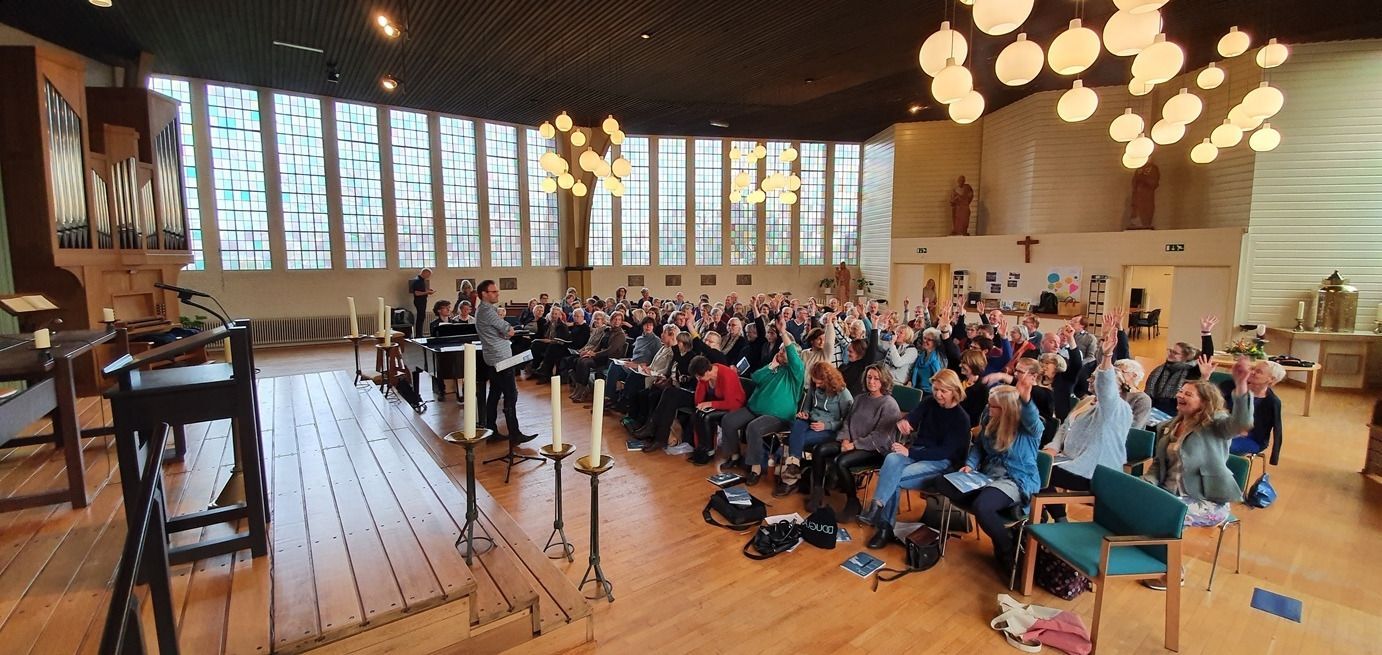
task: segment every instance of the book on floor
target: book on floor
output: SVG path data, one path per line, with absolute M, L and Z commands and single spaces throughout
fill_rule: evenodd
M 993 481 L 990 477 L 982 473 L 975 471 L 971 471 L 967 473 L 957 471 L 945 474 L 945 479 L 955 486 L 957 490 L 963 493 L 969 493 L 978 489 Z
M 752 498 L 747 488 L 741 485 L 735 486 L 724 488 L 723 492 L 728 502 L 731 504 L 739 506 L 752 506 Z
M 724 488 L 736 484 L 742 480 L 741 476 L 737 474 L 729 472 L 723 472 L 714 474 L 708 477 L 707 480 L 719 487 Z
M 629 451 L 641 450 L 645 444 L 645 442 L 636 438 L 630 438 L 626 440 L 626 449 Z
M 852 556 L 841 564 L 841 567 L 861 578 L 866 578 L 871 575 L 884 565 L 884 561 L 866 552 L 861 551 Z
M 848 531 L 844 526 L 838 526 L 836 534 L 837 538 L 837 543 L 844 542 L 852 542 L 852 537 Z

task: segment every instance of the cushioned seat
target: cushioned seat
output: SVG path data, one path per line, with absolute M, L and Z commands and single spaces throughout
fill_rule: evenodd
M 1068 523 L 1049 523 L 1028 525 L 1026 529 L 1051 551 L 1089 577 L 1099 577 L 1100 555 L 1103 538 L 1114 533 L 1097 524 L 1090 522 L 1072 522 Z M 1111 549 L 1109 557 L 1108 574 L 1116 576 L 1161 573 L 1166 572 L 1165 547 L 1128 547 Z M 1156 549 L 1163 551 L 1159 557 L 1146 551 Z

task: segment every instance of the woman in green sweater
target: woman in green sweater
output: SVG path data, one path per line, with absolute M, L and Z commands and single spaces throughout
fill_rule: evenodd
M 785 313 L 779 320 L 778 329 L 784 344 L 769 364 L 751 375 L 755 388 L 745 407 L 725 415 L 720 424 L 721 436 L 719 450 L 726 460 L 720 465 L 721 470 L 747 465 L 746 484 L 755 486 L 761 477 L 766 458 L 763 440 L 767 435 L 790 429 L 805 383 L 805 369 L 799 348 L 786 328 Z M 741 459 L 738 455 L 740 441 L 746 444 L 746 459 Z

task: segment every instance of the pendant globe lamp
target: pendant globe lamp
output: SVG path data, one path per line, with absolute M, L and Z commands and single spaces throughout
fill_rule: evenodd
M 973 89 L 973 78 L 969 70 L 957 64 L 953 58 L 947 58 L 946 65 L 932 80 L 931 89 L 933 95 L 937 101 L 943 104 L 948 104 L 958 101 Z
M 554 124 L 557 129 L 562 132 L 566 132 L 571 130 L 574 124 L 572 118 L 564 111 L 554 120 Z
M 1134 14 L 1138 14 L 1156 11 L 1166 4 L 1169 0 L 1114 0 L 1114 5 L 1121 11 L 1126 11 Z
M 1154 143 L 1158 145 L 1170 145 L 1178 142 L 1184 137 L 1186 130 L 1185 124 L 1171 121 L 1166 118 L 1163 118 L 1153 125 L 1150 135 Z
M 789 146 L 780 153 L 779 158 L 782 163 L 789 163 L 793 162 L 798 158 L 799 152 L 794 148 Z
M 1211 141 L 1209 138 L 1205 138 L 1202 143 L 1198 144 L 1191 149 L 1190 156 L 1192 162 L 1199 164 L 1207 164 L 1212 162 L 1217 158 L 1219 150 Z
M 1122 164 L 1126 169 L 1135 170 L 1140 168 L 1148 163 L 1149 157 L 1145 156 L 1141 157 L 1136 157 L 1125 153 L 1122 158 Z
M 785 191 L 778 195 L 778 200 L 781 204 L 788 205 L 794 205 L 797 201 L 797 194 L 791 191 Z
M 1049 49 L 1047 59 L 1049 67 L 1055 72 L 1062 75 L 1076 75 L 1087 69 L 1097 58 L 1101 48 L 1099 37 L 1093 30 L 1082 26 L 1082 21 L 1078 18 L 1070 21 L 1068 29 L 1054 39 Z
M 579 155 L 578 162 L 582 170 L 594 172 L 602 158 L 592 149 L 587 149 Z
M 1136 55 L 1132 67 L 1133 77 L 1155 85 L 1169 80 L 1179 74 L 1184 64 L 1184 51 L 1176 44 L 1165 40 L 1165 33 L 1156 35 L 1154 43 Z
M 1156 35 L 1162 31 L 1162 18 L 1160 12 L 1155 10 L 1135 14 L 1126 10 L 1120 10 L 1112 15 L 1103 27 L 1102 38 L 1105 49 L 1114 56 L 1134 56 L 1153 43 Z
M 558 175 L 563 172 L 563 166 L 562 159 L 558 153 L 550 151 L 544 153 L 540 156 L 539 163 L 540 167 L 546 172 L 552 175 Z
M 975 26 L 985 33 L 994 36 L 1001 36 L 1017 30 L 1031 14 L 1035 0 L 975 0 L 972 13 Z
M 1025 84 L 1034 79 L 1040 72 L 1045 60 L 1045 55 L 1040 45 L 1027 39 L 1026 33 L 1019 33 L 1016 40 L 1001 51 L 995 64 L 995 73 L 1000 81 L 1009 86 L 1017 86 Z
M 946 65 L 946 58 L 954 58 L 958 64 L 962 64 L 966 61 L 968 50 L 968 45 L 963 35 L 952 29 L 948 21 L 943 21 L 939 30 L 931 35 L 924 41 L 919 53 L 919 63 L 924 72 L 934 78 Z
M 1271 86 L 1269 82 L 1263 81 L 1259 87 L 1249 92 L 1244 98 L 1241 105 L 1248 115 L 1257 118 L 1264 119 L 1272 117 L 1280 111 L 1284 105 L 1284 96 L 1280 90 Z
M 1240 31 L 1237 26 L 1232 26 L 1227 34 L 1221 37 L 1217 44 L 1217 50 L 1220 55 L 1227 58 L 1235 57 L 1244 53 L 1251 46 L 1251 37 L 1245 32 Z
M 1212 62 L 1197 75 L 1196 83 L 1201 89 L 1208 90 L 1215 89 L 1223 83 L 1226 77 L 1225 71 L 1216 64 Z
M 984 97 L 976 90 L 972 90 L 959 100 L 947 106 L 950 118 L 955 122 L 962 125 L 973 123 L 982 115 L 986 105 Z
M 1227 117 L 1228 121 L 1241 130 L 1245 132 L 1257 129 L 1263 122 L 1263 118 L 1256 117 L 1249 115 L 1241 104 L 1235 106 L 1228 112 Z
M 1124 113 L 1113 120 L 1109 127 L 1109 135 L 1115 142 L 1126 143 L 1131 141 L 1144 131 L 1144 120 L 1130 108 L 1126 108 Z
M 802 182 L 799 176 L 793 174 L 788 177 L 786 186 L 787 190 L 794 192 L 799 190 Z
M 613 175 L 622 178 L 628 177 L 632 172 L 631 162 L 627 159 L 623 157 L 618 157 L 611 163 L 611 171 Z
M 1249 139 L 1249 145 L 1251 149 L 1257 152 L 1268 152 L 1273 150 L 1278 147 L 1281 141 L 1281 136 L 1280 132 L 1271 127 L 1271 123 L 1264 123 L 1260 129 L 1253 133 Z
M 556 133 L 555 128 L 550 121 L 544 121 L 539 127 L 539 134 L 545 139 L 553 139 Z
M 581 180 L 574 183 L 571 189 L 572 194 L 577 197 L 585 197 L 588 193 L 588 188 Z
M 752 152 L 753 159 L 763 159 L 766 155 L 766 149 L 764 145 L 760 144 L 756 144 Z
M 1198 119 L 1203 109 L 1203 101 L 1197 96 L 1188 92 L 1187 88 L 1181 88 L 1178 94 L 1167 100 L 1163 107 L 1163 119 L 1173 123 L 1188 124 Z
M 610 136 L 610 140 L 613 145 L 622 145 L 626 137 L 625 133 L 621 130 L 617 130 L 612 134 Z
M 602 129 L 605 134 L 611 135 L 620 129 L 619 123 L 612 115 L 608 115 L 606 119 L 602 122 Z
M 1148 94 L 1154 89 L 1155 85 L 1144 80 L 1133 78 L 1129 83 L 1128 90 L 1131 95 L 1140 97 Z
M 573 176 L 569 173 L 563 173 L 558 176 L 556 182 L 558 187 L 562 189 L 570 189 L 574 186 L 575 180 Z
M 573 147 L 583 147 L 587 142 L 587 138 L 583 132 L 579 130 L 573 130 L 570 135 L 570 141 Z
M 1083 86 L 1082 80 L 1075 80 L 1071 89 L 1062 94 L 1057 105 L 1057 112 L 1060 118 L 1067 122 L 1078 122 L 1088 119 L 1096 111 L 1098 104 L 1098 94 L 1091 89 Z
M 1135 157 L 1149 157 L 1155 149 L 1155 143 L 1144 134 L 1140 134 L 1125 146 L 1125 154 Z
M 1256 61 L 1259 66 L 1264 69 L 1274 68 L 1283 64 L 1289 58 L 1289 49 L 1284 45 L 1279 43 L 1276 38 L 1271 38 L 1267 45 L 1257 51 Z
M 544 177 L 540 183 L 540 188 L 543 193 L 555 193 L 558 189 L 558 185 L 556 180 L 550 177 Z
M 1217 148 L 1229 148 L 1238 144 L 1242 138 L 1242 130 L 1226 119 L 1223 123 L 1212 131 L 1210 138 L 1210 142 Z

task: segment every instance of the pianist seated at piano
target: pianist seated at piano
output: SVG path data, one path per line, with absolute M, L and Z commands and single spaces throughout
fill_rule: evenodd
M 430 322 L 428 332 L 429 336 L 437 336 L 438 332 L 439 326 L 445 323 L 451 323 L 455 322 L 455 316 L 452 311 L 452 303 L 447 300 L 439 300 L 434 302 L 432 309 L 435 318 Z

